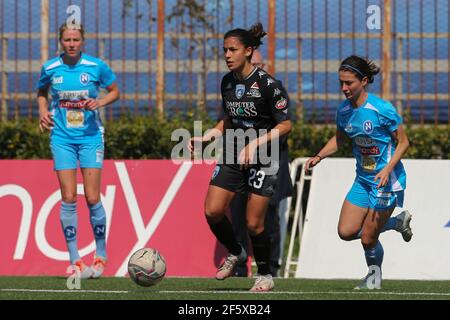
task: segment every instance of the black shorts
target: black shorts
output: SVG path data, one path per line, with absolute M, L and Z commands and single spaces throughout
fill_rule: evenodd
M 278 170 L 275 170 L 266 166 L 258 165 L 253 165 L 246 169 L 240 169 L 240 166 L 235 164 L 217 164 L 214 170 L 210 183 L 210 185 L 216 186 L 237 193 L 244 193 L 248 192 L 268 197 L 272 196 L 275 190 L 278 173 Z

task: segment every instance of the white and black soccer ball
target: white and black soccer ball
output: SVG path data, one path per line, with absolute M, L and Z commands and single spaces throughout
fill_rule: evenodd
M 141 286 L 148 287 L 156 284 L 162 280 L 166 272 L 166 263 L 164 257 L 160 254 L 158 250 L 151 248 L 142 248 L 133 253 L 129 260 L 128 265 L 128 271 L 131 278 L 135 283 Z

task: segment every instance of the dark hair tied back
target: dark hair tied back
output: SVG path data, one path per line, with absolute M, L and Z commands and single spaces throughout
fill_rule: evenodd
M 224 39 L 231 37 L 237 37 L 240 41 L 246 48 L 251 47 L 255 49 L 259 47 L 262 43 L 261 39 L 268 34 L 264 30 L 262 24 L 258 22 L 252 26 L 248 30 L 237 28 L 238 29 L 233 29 L 224 34 Z
M 367 77 L 369 83 L 373 83 L 374 79 L 374 76 L 380 72 L 380 68 L 371 60 L 355 55 L 353 55 L 343 60 L 340 66 L 339 71 L 348 71 L 354 73 L 361 81 L 365 77 Z

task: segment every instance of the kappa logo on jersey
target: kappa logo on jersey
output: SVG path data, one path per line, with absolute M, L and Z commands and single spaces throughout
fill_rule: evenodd
M 363 129 L 366 134 L 371 134 L 373 131 L 373 124 L 371 120 L 366 120 L 363 124 Z
M 352 132 L 352 127 L 351 123 L 348 123 L 345 128 L 345 130 L 344 128 L 345 132 L 350 133 Z
M 236 87 L 235 92 L 236 98 L 240 99 L 244 96 L 245 90 L 245 85 L 243 84 L 238 84 Z
M 278 109 L 284 109 L 287 105 L 287 100 L 284 98 L 282 98 L 278 100 L 275 106 L 277 110 Z
M 274 94 L 273 97 L 275 97 L 281 94 L 281 90 L 277 88 L 274 90 Z
M 89 74 L 85 73 L 81 73 L 79 79 L 81 84 L 86 85 L 89 83 Z
M 267 73 L 263 71 L 259 71 L 258 74 L 261 79 L 262 77 L 263 76 Z
M 63 84 L 63 76 L 59 76 L 52 78 L 52 85 L 61 84 Z
M 339 110 L 340 113 L 343 113 L 351 109 L 351 106 L 349 105 L 344 106 L 342 109 Z
M 270 78 L 268 78 L 267 81 L 267 86 L 270 86 L 273 82 L 274 84 L 274 80 Z

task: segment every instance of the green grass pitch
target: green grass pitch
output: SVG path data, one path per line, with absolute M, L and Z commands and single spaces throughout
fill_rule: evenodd
M 302 279 L 275 279 L 275 290 L 269 293 L 249 293 L 248 289 L 253 285 L 253 278 L 232 278 L 222 281 L 205 278 L 175 278 L 167 277 L 155 286 L 146 288 L 137 286 L 128 278 L 103 278 L 95 280 L 81 280 L 81 290 L 69 290 L 66 285 L 66 278 L 62 277 L 0 277 L 0 299 L 62 300 L 91 299 L 120 300 L 127 299 L 138 300 L 142 299 L 150 300 L 289 300 L 333 299 L 346 300 L 357 300 L 398 299 L 402 300 L 429 299 L 450 300 L 450 281 L 405 281 L 383 280 L 382 290 L 360 291 L 351 289 L 357 284 L 359 280 L 324 280 Z

